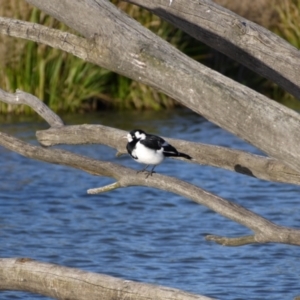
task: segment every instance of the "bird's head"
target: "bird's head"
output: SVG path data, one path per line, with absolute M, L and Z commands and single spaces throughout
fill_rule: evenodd
M 127 134 L 126 138 L 127 137 L 128 142 L 131 142 L 135 140 L 141 140 L 146 138 L 146 133 L 144 131 L 137 129 L 131 131 Z

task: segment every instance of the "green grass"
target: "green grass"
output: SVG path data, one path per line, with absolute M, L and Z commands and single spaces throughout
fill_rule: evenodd
M 300 0 L 283 0 L 277 5 L 276 9 L 278 13 L 278 21 L 276 25 L 271 29 L 276 33 L 298 49 L 300 49 Z M 273 83 L 268 86 L 272 98 L 286 106 L 287 106 L 295 110 L 300 110 L 300 101 L 277 85 Z
M 61 51 L 44 45 L 39 45 L 33 42 L 27 42 L 22 50 L 18 59 L 12 60 L 10 64 L 3 65 L 0 70 L 1 79 L 0 80 L 2 88 L 13 93 L 17 89 L 23 90 L 36 96 L 47 104 L 53 111 L 66 111 L 73 112 L 82 109 L 84 101 L 95 98 L 101 98 L 102 94 L 110 83 L 111 73 L 106 70 L 93 65 Z M 51 18 L 43 15 L 39 10 L 33 9 L 29 21 L 41 23 L 52 27 L 57 27 L 62 30 L 66 30 L 66 26 L 55 21 Z M 0 112 L 4 113 L 8 111 L 18 114 L 23 113 L 27 114 L 32 112 L 28 106 L 10 106 L 0 102 Z
M 274 29 L 275 32 L 285 39 L 294 46 L 300 50 L 300 0 L 282 0 L 281 4 L 277 5 L 277 9 L 279 17 L 279 21 L 277 25 Z

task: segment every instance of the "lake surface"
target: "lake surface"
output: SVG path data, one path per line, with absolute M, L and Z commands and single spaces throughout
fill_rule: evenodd
M 0 147 L 0 257 L 24 257 L 138 281 L 168 286 L 199 294 L 221 299 L 291 299 L 300 294 L 300 247 L 276 244 L 252 245 L 237 247 L 224 247 L 205 240 L 205 234 L 237 236 L 251 233 L 248 229 L 225 218 L 202 206 L 180 196 L 158 190 L 142 187 L 132 187 L 98 195 L 88 195 L 85 190 L 112 183 L 112 179 L 94 176 L 75 169 L 31 160 Z M 278 224 L 300 228 L 299 186 L 273 183 L 215 168 L 167 159 L 155 170 L 166 175 L 176 176 L 227 199 L 240 204 Z M 186 109 L 168 112 L 136 112 L 132 113 L 106 112 L 96 114 L 64 116 L 65 124 L 102 124 L 126 130 L 138 128 L 160 135 L 241 149 L 260 154 L 258 150 Z M 49 127 L 40 119 L 7 119 L 1 118 L 0 130 L 36 145 L 35 131 Z M 99 145 L 60 146 L 60 147 L 87 156 L 115 162 L 137 169 L 143 167 L 126 155 L 116 159 L 114 149 Z M 50 299 L 45 297 L 22 292 L 8 291 L 0 293 L 0 299 Z

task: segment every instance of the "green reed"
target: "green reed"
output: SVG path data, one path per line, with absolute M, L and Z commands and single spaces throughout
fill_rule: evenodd
M 11 60 L 10 63 L 3 64 L 0 69 L 0 84 L 3 89 L 13 92 L 18 89 L 31 93 L 46 103 L 49 107 L 55 111 L 67 111 L 71 112 L 81 110 L 85 101 L 95 98 L 101 99 L 103 93 L 107 88 L 110 83 L 111 72 L 105 70 L 59 50 L 32 42 L 26 42 L 20 49 L 18 59 Z M 67 30 L 66 26 L 45 15 L 34 8 L 31 13 L 29 21 L 39 23 L 62 30 Z M 31 113 L 31 109 L 25 106 L 11 106 L 0 102 L 0 113 L 13 112 L 17 114 L 22 113 Z M 19 43 L 16 38 L 15 43 Z
M 300 0 L 281 0 L 276 7 L 278 15 L 278 20 L 277 24 L 272 27 L 272 30 L 287 41 L 298 49 L 300 49 Z M 271 94 L 271 97 L 277 101 L 291 108 L 300 111 L 300 104 L 299 100 L 275 84 L 272 84 L 269 86 Z

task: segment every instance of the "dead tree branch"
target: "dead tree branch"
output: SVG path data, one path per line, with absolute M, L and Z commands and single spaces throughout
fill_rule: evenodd
M 0 89 L 0 99 L 4 102 L 10 104 L 17 105 L 21 105 L 21 104 L 30 106 L 36 112 L 52 127 L 59 127 L 64 126 L 64 124 L 60 117 L 51 110 L 50 110 L 46 104 L 45 104 L 39 99 L 31 94 L 24 92 L 20 90 L 17 90 L 15 94 L 10 93 Z
M 283 39 L 265 28 L 246 19 L 228 10 L 212 1 L 187 1 L 181 0 L 173 1 L 170 6 L 168 1 L 150 0 L 122 0 L 137 5 L 149 10 L 187 33 L 194 38 L 223 53 L 234 60 L 239 62 L 260 75 L 273 81 L 300 100 L 300 86 L 299 82 L 300 66 L 300 51 Z
M 196 295 L 176 289 L 159 286 L 111 277 L 106 275 L 87 272 L 73 268 L 40 262 L 26 258 L 2 258 L 0 261 L 0 290 L 19 290 L 41 294 L 45 296 L 61 299 L 84 300 L 103 300 L 124 299 L 141 300 L 145 299 L 150 300 L 206 300 L 213 299 L 204 296 Z
M 24 39 L 32 41 L 53 47 L 74 55 L 84 60 L 88 60 L 89 54 L 93 52 L 93 47 L 92 42 L 88 40 L 70 33 L 54 29 L 41 25 L 34 23 L 2 17 L 0 17 L 0 33 L 6 35 L 10 36 Z
M 264 180 L 296 184 L 300 185 L 300 174 L 296 172 L 292 169 L 275 159 L 252 154 L 240 150 L 236 150 L 224 147 L 210 145 L 169 138 L 165 137 L 169 142 L 182 152 L 187 153 L 194 158 L 191 162 L 203 165 L 208 165 L 225 169 Z M 106 145 L 115 149 L 120 153 L 125 153 L 126 149 L 126 143 L 123 138 L 127 132 L 117 129 L 100 125 L 86 125 L 81 125 L 65 126 L 58 129 L 52 128 L 46 130 L 36 131 L 37 140 L 44 146 L 52 146 L 60 144 L 101 144 Z

